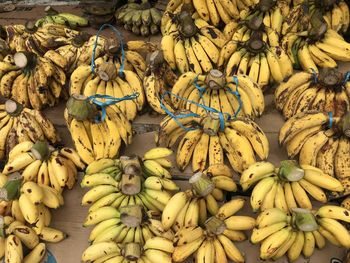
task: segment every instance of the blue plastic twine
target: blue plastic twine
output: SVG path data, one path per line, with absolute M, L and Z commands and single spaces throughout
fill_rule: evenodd
M 97 117 L 96 120 L 97 122 L 102 121 L 105 119 L 106 115 L 106 106 L 107 106 L 119 103 L 119 102 L 127 100 L 131 100 L 135 99 L 140 95 L 137 92 L 130 95 L 126 95 L 126 96 L 120 98 L 116 98 L 112 96 L 100 94 L 96 94 L 88 97 L 89 100 L 94 104 L 100 107 L 102 113 L 100 118 Z M 107 101 L 100 101 L 97 99 L 104 99 Z
M 312 75 L 312 80 L 313 84 L 314 84 L 318 83 L 318 79 L 317 72 L 316 73 L 315 69 L 311 68 L 309 69 L 313 72 L 311 73 Z
M 331 129 L 333 125 L 333 112 L 328 112 L 329 120 L 328 127 Z
M 168 91 L 166 91 L 166 92 L 162 94 L 160 104 L 161 108 L 178 123 L 180 127 L 187 131 L 191 130 L 195 130 L 197 128 L 188 128 L 183 126 L 177 119 L 179 118 L 192 117 L 190 116 L 200 117 L 200 115 L 193 113 L 183 114 L 179 115 L 175 115 L 168 110 L 162 102 L 164 98 L 165 95 L 168 95 L 176 97 L 176 98 L 190 103 L 200 107 L 204 109 L 208 112 L 210 112 L 215 113 L 219 115 L 220 125 L 220 130 L 224 132 L 225 126 L 225 120 L 224 116 L 227 115 L 229 120 L 232 117 L 227 113 L 223 113 L 215 109 L 188 99 L 179 96 Z
M 238 108 L 234 114 L 233 118 L 237 118 L 238 115 L 242 108 L 243 102 L 242 102 L 240 94 L 238 90 L 238 86 L 239 82 L 237 76 L 233 76 L 233 81 L 236 85 L 236 91 L 232 91 L 231 89 L 227 87 L 226 90 L 230 93 L 236 96 L 237 99 L 239 103 L 239 107 Z
M 95 64 L 95 57 L 97 45 L 97 42 L 101 32 L 106 28 L 108 28 L 112 29 L 117 36 L 120 41 L 121 51 L 121 65 L 119 69 L 119 75 L 122 76 L 123 76 L 125 60 L 125 54 L 123 41 L 123 37 L 121 33 L 113 26 L 109 24 L 103 24 L 98 31 L 96 35 L 96 37 L 92 53 L 91 68 L 91 70 L 94 74 L 96 65 Z
M 343 84 L 344 86 L 350 79 L 350 71 L 349 71 L 347 72 L 346 72 L 344 77 Z

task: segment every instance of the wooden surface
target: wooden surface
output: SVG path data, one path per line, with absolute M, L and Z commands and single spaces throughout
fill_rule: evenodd
M 53 221 L 52 225 L 66 232 L 69 236 L 66 240 L 57 244 L 49 244 L 49 250 L 53 253 L 58 263 L 75 263 L 80 262 L 81 255 L 83 251 L 88 245 L 88 237 L 90 229 L 83 228 L 82 224 L 87 214 L 87 208 L 80 206 L 80 202 L 84 192 L 77 184 L 73 190 L 64 192 L 65 204 L 63 207 L 53 212 Z M 271 88 L 265 97 L 266 101 L 266 107 L 264 115 L 256 121 L 266 133 L 270 143 L 270 155 L 268 160 L 277 165 L 282 160 L 287 158 L 286 152 L 279 147 L 277 140 L 279 129 L 284 121 L 281 115 L 276 110 L 273 104 L 273 88 Z M 142 155 L 145 151 L 155 146 L 153 141 L 154 131 L 162 118 L 153 114 L 145 113 L 134 121 L 133 125 L 136 134 L 132 144 L 121 154 L 138 154 Z M 44 112 L 56 126 L 62 138 L 62 144 L 69 146 L 73 146 L 63 118 L 63 110 L 65 106 L 65 102 L 61 102 L 58 106 L 45 110 Z M 29 11 L 20 11 L 0 14 L 0 24 L 4 25 L 7 24 L 24 23 L 29 19 L 34 19 L 38 18 L 44 14 L 43 7 L 38 6 Z M 329 263 L 331 258 L 343 258 L 345 251 L 335 247 L 328 243 L 325 250 L 320 251 L 316 251 L 313 257 L 308 260 L 301 258 L 296 262 Z M 259 246 L 254 246 L 247 241 L 240 243 L 236 243 L 246 256 L 246 262 L 251 263 L 260 262 L 259 257 Z M 60 11 L 67 11 L 79 14 L 81 13 L 79 9 L 75 7 L 60 6 L 55 8 Z M 125 39 L 129 40 L 139 38 L 122 29 Z M 173 174 L 187 176 L 191 174 L 188 168 L 183 174 L 174 168 Z M 244 210 L 239 213 L 243 214 L 251 214 L 248 201 Z M 186 181 L 178 181 L 179 185 L 183 188 L 189 187 Z M 150 38 L 150 41 L 159 42 L 160 36 Z M 96 31 L 88 27 L 86 30 L 92 34 Z M 344 71 L 349 68 L 347 64 L 340 67 Z M 287 262 L 286 257 L 277 262 Z M 111 34 L 108 30 L 105 34 Z

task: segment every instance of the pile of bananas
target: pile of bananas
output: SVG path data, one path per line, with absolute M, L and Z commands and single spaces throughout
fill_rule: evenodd
M 195 12 L 194 16 L 200 18 L 214 26 L 218 26 L 222 24 L 222 23 L 227 24 L 234 20 L 246 17 L 248 12 L 250 8 L 259 3 L 259 0 L 229 0 L 225 1 L 213 0 L 208 1 L 204 0 L 193 0 L 189 1 L 183 0 L 172 0 L 167 3 L 166 12 L 175 14 L 179 13 L 184 5 L 190 3 Z M 168 19 L 163 17 L 162 24 L 164 24 Z
M 39 111 L 26 108 L 16 102 L 8 99 L 4 104 L 0 104 L 0 143 L 0 159 L 2 159 L 19 143 L 27 141 L 35 142 L 39 140 L 46 140 L 54 144 L 60 141 L 60 137 L 56 132 L 54 125 Z
M 271 42 L 270 36 L 276 37 L 275 41 L 278 43 L 278 33 L 272 29 L 267 35 L 258 31 L 253 31 L 250 36 L 250 29 L 246 29 L 241 41 L 233 40 L 230 41 L 222 48 L 219 59 L 219 65 L 223 65 L 226 70 L 226 75 L 231 76 L 235 74 L 247 74 L 253 81 L 258 83 L 263 88 L 274 82 L 280 83 L 282 81 L 293 74 L 293 65 L 288 55 L 281 46 L 270 45 L 267 41 Z M 239 30 L 232 36 L 235 37 L 245 30 Z M 262 19 L 260 21 L 262 24 Z
M 86 18 L 74 14 L 63 12 L 59 12 L 50 6 L 47 6 L 45 9 L 46 16 L 37 20 L 35 23 L 35 27 L 40 27 L 45 24 L 56 24 L 68 26 L 68 27 L 73 28 L 88 26 L 89 22 Z
M 50 186 L 60 194 L 67 185 L 68 189 L 72 189 L 77 179 L 78 169 L 83 169 L 85 166 L 80 159 L 77 153 L 73 149 L 69 148 L 56 149 L 45 142 L 41 141 L 37 141 L 34 143 L 30 141 L 26 141 L 18 144 L 9 152 L 8 162 L 4 166 L 2 173 L 6 175 L 16 172 L 20 172 L 22 177 L 26 181 L 31 181 L 35 182 L 39 185 Z
M 162 51 L 156 51 L 151 54 L 148 68 L 147 68 L 143 82 L 144 89 L 147 101 L 150 107 L 155 111 L 160 114 L 164 114 L 166 113 L 163 106 L 167 108 L 171 112 L 173 112 L 173 106 L 170 98 L 166 92 L 169 92 L 171 87 L 173 87 L 177 80 L 177 76 L 171 69 L 164 59 Z
M 90 99 L 85 96 L 75 94 L 68 100 L 64 115 L 65 120 L 77 152 L 84 163 L 89 164 L 95 160 L 103 158 L 113 158 L 117 156 L 123 141 L 127 145 L 131 143 L 132 137 L 132 130 L 131 123 L 117 105 L 108 105 L 103 111 L 95 104 L 90 102 Z
M 319 249 L 323 249 L 326 244 L 326 240 L 339 247 L 350 248 L 350 235 L 347 229 L 338 220 L 350 223 L 349 219 L 350 211 L 340 207 L 331 205 L 322 206 L 317 212 L 299 208 L 293 209 L 292 216 L 290 216 L 284 211 L 277 208 L 271 208 L 261 213 L 256 220 L 256 226 L 253 230 L 251 238 L 252 244 L 261 243 L 260 252 L 260 259 L 265 260 L 271 259 L 276 260 L 287 254 L 289 262 L 297 260 L 302 253 L 305 258 L 310 258 L 313 254 L 316 246 Z
M 200 74 L 207 72 L 216 67 L 218 61 L 221 48 L 226 44 L 227 40 L 224 34 L 218 29 L 208 24 L 200 18 L 193 19 L 189 11 L 185 9 L 180 13 L 175 15 L 164 25 L 164 29 L 162 29 L 163 35 L 161 42 L 161 48 L 164 53 L 164 57 L 173 70 L 177 70 L 182 74 L 191 71 Z
M 1 210 L 2 230 L 2 234 L 0 240 L 0 258 L 4 257 L 6 262 L 16 263 L 27 262 L 40 262 L 45 255 L 46 247 L 44 243 L 38 243 L 41 241 L 56 243 L 61 241 L 66 238 L 65 233 L 49 226 L 51 222 L 51 214 L 49 208 L 57 208 L 63 204 L 63 198 L 61 194 L 51 187 L 44 185 L 40 185 L 31 181 L 27 181 L 18 173 L 13 173 L 9 175 L 0 174 L 0 184 L 2 192 Z
M 234 170 L 241 173 L 252 164 L 256 162 L 255 153 L 262 160 L 266 159 L 269 153 L 269 145 L 267 137 L 258 125 L 248 118 L 238 118 L 225 121 L 223 129 L 221 131 L 219 116 L 215 114 L 203 116 L 194 116 L 192 112 L 188 111 L 180 111 L 179 114 L 184 118 L 179 118 L 175 119 L 169 116 L 165 117 L 160 124 L 160 129 L 156 137 L 157 144 L 163 144 L 167 147 L 171 147 L 181 138 L 177 151 L 176 160 L 178 168 L 183 171 L 188 165 L 192 157 L 192 171 L 203 171 L 207 164 L 211 165 L 224 163 L 224 154 L 225 154 Z
M 296 32 L 303 31 L 307 27 L 308 21 L 312 15 L 316 13 L 320 13 L 329 28 L 334 30 L 338 32 L 345 33 L 349 26 L 349 8 L 347 2 L 342 0 L 338 1 L 328 1 L 324 0 L 318 1 L 313 0 L 309 1 L 301 1 L 293 1 L 293 6 L 288 14 L 284 20 L 282 33 L 284 35 L 291 32 Z
M 89 236 L 89 242 L 96 244 L 103 242 L 113 241 L 119 244 L 120 243 L 124 244 L 134 242 L 144 244 L 152 237 L 160 237 L 169 240 L 173 240 L 175 234 L 170 230 L 164 230 L 160 221 L 159 222 L 160 213 L 150 210 L 146 213 L 141 205 L 127 205 L 117 209 L 106 206 L 100 212 L 99 217 L 95 217 L 91 219 L 87 219 L 84 224 L 85 227 L 95 225 Z
M 246 239 L 245 235 L 243 231 L 252 229 L 255 225 L 255 219 L 248 216 L 235 215 L 244 205 L 244 199 L 233 199 L 220 207 L 217 214 L 206 221 L 203 228 L 199 226 L 183 227 L 176 233 L 174 242 L 175 248 L 172 256 L 173 262 L 184 262 L 190 255 L 194 254 L 195 262 L 202 263 L 227 263 L 230 259 L 234 262 L 245 262 L 244 256 L 236 246 L 235 247 L 234 241 L 242 241 Z
M 124 70 L 118 73 L 114 63 L 111 61 L 105 61 L 103 56 L 95 60 L 95 72 L 92 72 L 90 65 L 81 65 L 74 70 L 70 78 L 70 94 L 74 96 L 75 95 L 81 94 L 87 97 L 95 95 L 106 95 L 118 98 L 122 98 L 134 94 L 138 94 L 137 98 L 133 100 L 123 100 L 118 103 L 118 110 L 123 113 L 128 120 L 134 120 L 138 111 L 142 110 L 146 100 L 142 81 L 138 75 L 134 71 L 128 70 Z
M 182 74 L 172 88 L 172 96 L 171 97 L 172 103 L 175 109 L 187 109 L 199 115 L 206 115 L 206 110 L 198 105 L 198 103 L 212 108 L 223 113 L 228 114 L 232 116 L 236 115 L 242 117 L 248 117 L 253 118 L 261 116 L 265 107 L 264 97 L 259 85 L 246 75 L 239 75 L 231 77 L 226 77 L 220 70 L 210 70 L 208 74 L 204 75 L 197 75 L 193 72 L 189 72 Z
M 1 38 L 1 26 L 0 28 L 0 61 L 3 61 L 5 57 L 11 53 L 10 49 L 7 43 L 4 39 Z
M 350 113 L 345 114 L 343 117 L 336 117 L 332 118 L 329 114 L 322 112 L 303 112 L 292 117 L 281 127 L 279 135 L 279 143 L 286 146 L 288 157 L 293 158 L 299 154 L 299 163 L 302 165 L 308 165 L 315 166 L 321 169 L 324 173 L 337 178 L 342 184 L 344 188 L 343 196 L 350 193 L 349 183 L 350 177 L 349 175 L 350 163 L 349 153 L 350 145 L 349 133 L 350 129 Z M 335 197 L 339 195 L 334 193 Z
M 322 69 L 319 74 L 306 72 L 300 72 L 296 73 L 286 81 L 281 83 L 275 90 L 275 102 L 277 109 L 281 111 L 286 119 L 287 119 L 301 112 L 310 111 L 314 111 L 333 112 L 334 115 L 340 117 L 350 110 L 350 85 L 345 76 L 335 69 Z
M 162 211 L 164 207 L 171 197 L 170 192 L 179 190 L 178 186 L 171 180 L 171 175 L 168 169 L 173 166 L 171 162 L 167 157 L 172 154 L 172 151 L 166 148 L 154 148 L 145 153 L 142 163 L 138 157 L 130 157 L 124 156 L 117 160 L 109 159 L 103 159 L 93 162 L 87 167 L 86 172 L 81 184 L 82 187 L 93 187 L 82 197 L 82 205 L 91 205 L 87 221 L 96 216 L 99 217 L 104 210 L 116 211 L 120 207 L 128 205 L 142 205 L 147 209 L 155 211 Z
M 78 66 L 91 63 L 91 58 L 96 40 L 96 36 L 91 36 L 84 32 L 80 32 L 79 35 L 69 39 L 68 43 L 62 46 L 57 48 L 55 51 L 63 57 L 65 58 L 66 62 L 66 73 L 72 73 Z M 106 39 L 99 37 L 96 44 L 95 54 L 95 58 L 100 57 L 104 52 L 104 48 L 106 44 Z
M 61 97 L 67 97 L 68 92 L 65 87 L 66 81 L 65 69 L 66 69 L 66 62 L 65 58 L 53 50 L 50 50 L 45 53 L 43 57 L 39 56 L 34 53 L 24 51 L 15 53 L 15 55 L 8 55 L 4 61 L 0 62 L 0 95 L 6 98 L 12 98 L 24 106 L 39 110 L 49 105 L 50 106 L 56 105 Z
M 312 209 L 312 204 L 308 195 L 312 196 L 316 200 L 323 203 L 327 203 L 327 196 L 323 188 L 330 191 L 341 192 L 345 189 L 338 180 L 326 174 L 321 170 L 315 167 L 308 165 L 301 165 L 300 167 L 296 161 L 289 160 L 281 161 L 281 166 L 277 169 L 272 163 L 266 162 L 258 162 L 252 165 L 241 174 L 240 183 L 244 191 L 252 187 L 253 189 L 250 200 L 253 211 L 264 210 L 275 207 L 287 213 L 298 207 L 308 209 Z
M 131 242 L 126 244 L 119 244 L 112 241 L 95 244 L 92 245 L 85 250 L 82 256 L 82 262 L 112 262 L 116 263 L 133 262 L 137 263 L 152 262 L 172 263 L 171 254 L 174 250 L 174 247 L 171 240 L 161 237 L 152 237 L 147 240 L 144 245 L 140 243 L 135 242 Z
M 32 52 L 40 56 L 44 55 L 48 51 L 57 48 L 62 45 L 68 44 L 71 38 L 72 38 L 79 34 L 79 32 L 74 30 L 70 29 L 63 25 L 53 24 L 46 24 L 39 28 L 38 29 L 32 21 L 28 21 L 25 25 L 8 25 L 4 27 L 7 34 L 6 40 L 11 50 L 17 52 L 21 51 L 25 51 Z
M 132 32 L 137 35 L 140 35 L 144 37 L 148 37 L 150 35 L 154 35 L 159 33 L 160 26 L 162 17 L 161 11 L 151 5 L 150 1 L 146 0 L 142 0 L 141 4 L 131 2 L 121 7 L 116 11 L 115 16 L 117 23 L 124 26 L 125 29 Z
M 318 67 L 334 68 L 338 65 L 337 61 L 350 61 L 350 51 L 349 53 L 350 44 L 345 41 L 344 38 L 335 31 L 331 29 L 327 29 L 327 26 L 323 24 L 321 26 L 317 24 L 318 26 L 309 30 L 296 33 L 287 33 L 282 40 L 282 45 L 285 49 L 293 63 L 293 67 L 296 69 L 302 69 L 311 72 L 318 72 Z M 312 30 L 318 30 L 315 32 Z
M 209 167 L 204 173 L 199 172 L 193 175 L 189 180 L 191 186 L 191 190 L 182 191 L 177 193 L 169 200 L 164 208 L 162 215 L 162 223 L 165 229 L 173 228 L 176 231 L 183 228 L 194 227 L 199 225 L 204 227 L 204 224 L 208 218 L 207 214 L 214 215 L 218 214 L 219 206 L 218 202 L 224 201 L 225 197 L 224 191 L 233 192 L 237 190 L 237 186 L 233 180 L 231 171 L 225 164 L 218 164 Z

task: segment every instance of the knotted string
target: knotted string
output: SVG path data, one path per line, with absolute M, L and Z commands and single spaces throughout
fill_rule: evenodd
M 166 91 L 166 92 L 162 94 L 160 104 L 161 108 L 170 116 L 175 120 L 180 127 L 187 131 L 191 130 L 195 130 L 197 128 L 188 128 L 183 126 L 177 119 L 182 118 L 194 116 L 195 117 L 200 117 L 200 115 L 196 113 L 191 113 L 193 112 L 186 114 L 176 115 L 170 112 L 163 103 L 164 96 L 166 95 L 173 96 L 178 99 L 181 100 L 188 102 L 204 109 L 208 112 L 214 113 L 218 114 L 220 122 L 220 130 L 224 132 L 225 126 L 225 115 L 229 121 L 232 117 L 227 113 L 223 113 L 215 109 L 188 99 L 179 96 L 170 92 L 171 91 Z
M 350 71 L 349 71 L 347 72 L 346 72 L 344 77 L 343 84 L 344 86 L 350 79 Z
M 317 72 L 316 73 L 315 69 L 311 68 L 309 69 L 313 72 L 311 73 L 312 75 L 312 83 L 314 84 L 318 83 L 318 79 Z
M 328 112 L 329 120 L 328 127 L 331 129 L 332 128 L 334 119 L 333 118 L 333 112 Z
M 101 116 L 100 118 L 96 117 L 96 122 L 104 121 L 104 120 L 106 116 L 106 107 L 110 105 L 116 104 L 122 101 L 136 99 L 139 95 L 139 93 L 135 92 L 137 93 L 132 93 L 134 94 L 123 96 L 125 97 L 117 98 L 112 96 L 100 94 L 96 94 L 88 97 L 88 100 L 101 108 Z M 101 101 L 97 99 L 105 99 L 105 101 Z
M 97 32 L 92 53 L 91 66 L 91 70 L 94 74 L 95 72 L 95 66 L 96 68 L 95 61 L 95 57 L 98 39 L 100 35 L 101 32 L 106 28 L 110 28 L 117 36 L 120 41 L 121 53 L 121 64 L 119 70 L 119 75 L 122 76 L 123 76 L 124 69 L 125 65 L 125 53 L 124 48 L 123 37 L 121 33 L 113 26 L 109 24 L 103 24 Z
M 233 83 L 237 84 L 236 85 L 236 91 L 234 91 L 227 87 L 226 89 L 227 91 L 235 96 L 236 96 L 237 99 L 239 103 L 239 107 L 238 108 L 235 112 L 233 118 L 237 118 L 238 115 L 242 108 L 243 102 L 242 102 L 240 94 L 238 90 L 238 86 L 239 82 L 237 76 L 233 76 Z

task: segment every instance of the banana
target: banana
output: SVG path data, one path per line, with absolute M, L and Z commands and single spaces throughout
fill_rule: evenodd
M 256 219 L 256 225 L 260 228 L 266 227 L 280 222 L 287 222 L 289 221 L 289 217 L 288 216 L 284 211 L 277 208 L 270 208 L 260 213 L 259 215 Z
M 299 183 L 300 182 L 292 182 L 291 185 L 294 197 L 299 207 L 307 209 L 312 209 L 312 205 L 310 200 L 305 191 Z
M 280 223 L 273 224 L 269 226 L 262 228 L 254 228 L 250 239 L 253 244 L 256 244 L 262 241 L 269 236 L 278 231 L 286 227 L 287 226 L 287 222 L 278 222 Z
M 289 249 L 287 253 L 289 261 L 293 262 L 294 261 L 299 257 L 303 249 L 305 241 L 304 232 L 300 231 L 298 231 L 295 240 Z
M 22 213 L 25 219 L 28 223 L 33 224 L 38 220 L 39 214 L 37 207 L 33 204 L 29 196 L 25 193 L 24 193 L 20 195 L 19 200 L 19 205 Z
M 350 246 L 350 235 L 346 228 L 341 224 L 337 221 L 331 218 L 320 218 L 319 220 L 318 218 L 318 223 L 328 231 L 332 234 L 333 234 L 335 238 L 339 241 L 340 244 L 346 248 L 349 248 Z
M 188 199 L 187 193 L 183 192 L 179 192 L 174 195 L 169 201 L 165 207 L 162 214 L 162 223 L 164 227 L 165 230 L 169 229 L 174 223 L 178 214 L 185 205 Z
M 333 205 L 327 205 L 320 207 L 317 211 L 317 215 L 323 218 L 329 218 L 346 222 L 350 223 L 350 214 L 348 210 L 348 209 L 341 207 Z
M 46 247 L 45 243 L 40 243 L 34 247 L 31 252 L 24 257 L 23 262 L 24 263 L 37 263 L 41 262 L 41 261 L 44 257 L 46 253 Z
M 267 177 L 258 182 L 254 188 L 252 192 L 250 200 L 251 206 L 254 212 L 258 211 L 264 199 L 268 193 L 272 188 L 275 182 L 275 178 L 273 177 Z M 277 197 L 276 195 L 276 199 L 277 201 Z
M 5 253 L 5 257 L 9 262 L 18 263 L 22 262 L 23 258 L 23 253 L 22 244 L 20 240 L 17 236 L 13 235 L 9 235 L 6 239 L 5 248 L 6 246 Z
M 238 249 L 231 240 L 226 237 L 225 235 L 221 234 L 217 236 L 217 237 L 225 251 L 227 256 L 229 259 L 234 261 L 235 262 L 245 262 L 244 257 Z
M 172 255 L 172 260 L 175 262 L 182 262 L 192 254 L 196 251 L 197 251 L 199 247 L 200 247 L 204 240 L 204 236 L 201 237 L 189 243 L 183 244 L 185 245 L 176 246 Z
M 26 247 L 30 249 L 34 249 L 39 243 L 39 239 L 37 235 L 32 228 L 23 225 L 21 226 L 16 226 L 12 232 L 13 232 L 13 234 L 17 236 Z
M 145 250 L 150 249 L 157 249 L 167 253 L 173 253 L 174 249 L 173 242 L 163 237 L 152 237 L 146 241 L 143 247 Z
M 102 257 L 103 256 L 108 255 L 114 253 L 120 253 L 120 249 L 118 245 L 114 242 L 111 241 L 107 242 L 103 242 L 91 245 L 83 252 L 82 259 L 83 262 L 87 262 L 96 260 Z
M 305 173 L 304 174 L 304 179 L 313 184 L 322 188 L 333 191 L 343 191 L 344 189 L 340 182 L 336 179 L 328 175 L 324 174 L 323 174 L 322 170 L 313 169 L 308 166 L 304 165 L 301 165 L 302 169 L 304 169 Z
M 316 246 L 320 249 L 324 248 L 326 244 L 326 240 L 325 239 L 318 230 L 314 230 L 316 231 L 312 231 L 312 233 L 315 239 Z
M 256 182 L 266 177 L 272 176 L 270 175 L 274 172 L 275 168 L 273 164 L 268 162 L 258 162 L 248 167 L 248 169 L 244 170 L 241 176 L 240 183 L 244 191 L 246 190 L 252 185 Z
M 304 188 L 304 190 L 316 200 L 320 202 L 325 203 L 327 202 L 327 198 L 325 192 L 319 187 L 314 185 L 303 179 L 297 182 Z
M 169 63 L 170 67 L 174 70 L 176 70 L 176 62 L 175 58 L 174 49 L 175 45 L 174 38 L 172 35 L 166 35 L 162 37 L 161 44 L 161 48 L 163 52 L 164 56 L 164 59 Z

